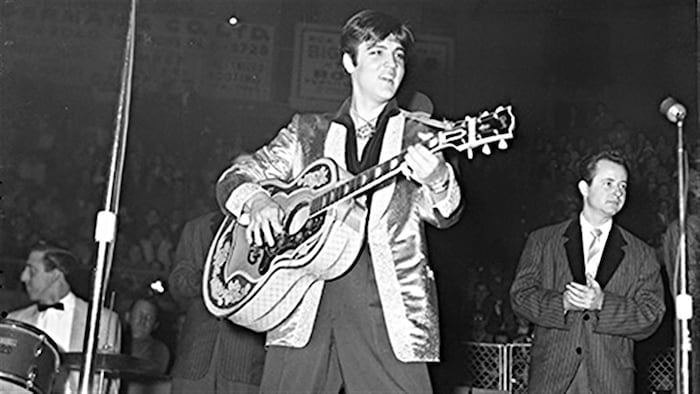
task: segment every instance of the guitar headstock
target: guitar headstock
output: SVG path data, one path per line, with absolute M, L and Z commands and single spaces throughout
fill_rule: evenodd
M 487 155 L 491 153 L 489 144 L 496 143 L 499 149 L 503 150 L 508 147 L 507 140 L 512 139 L 515 126 L 515 118 L 512 111 L 512 106 L 498 106 L 494 111 L 484 111 L 476 117 L 466 116 L 464 120 L 458 122 L 438 121 L 431 119 L 422 121 L 430 126 L 445 129 L 428 142 L 428 147 L 433 151 L 441 150 L 449 147 L 461 151 L 467 151 L 470 160 L 473 156 L 473 149 L 481 146 L 483 153 Z

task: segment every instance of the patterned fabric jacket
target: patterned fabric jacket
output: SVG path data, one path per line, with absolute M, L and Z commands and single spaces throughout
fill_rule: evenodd
M 452 169 L 447 202 L 452 213 L 446 218 L 435 209 L 427 188 L 398 175 L 373 190 L 366 231 L 368 244 L 387 329 L 394 352 L 398 359 L 405 362 L 424 361 L 437 361 L 439 357 L 438 313 L 434 275 L 429 265 L 424 230 L 424 221 L 442 229 L 456 222 L 461 212 L 459 188 Z M 252 191 L 251 182 L 269 179 L 293 180 L 307 166 L 321 157 L 332 158 L 341 169 L 346 169 L 345 150 L 347 129 L 335 120 L 348 111 L 350 100 L 346 100 L 337 113 L 295 115 L 289 125 L 281 130 L 275 138 L 248 158 L 237 162 L 222 174 L 217 185 L 217 198 L 222 208 L 228 213 L 238 216 Z M 267 333 L 267 344 L 302 348 L 310 338 L 323 287 L 323 281 L 312 285 L 295 311 L 280 325 Z M 396 156 L 403 150 L 419 141 L 418 132 L 429 132 L 421 123 L 406 118 L 406 112 L 402 110 L 388 120 L 379 158 L 379 164 Z

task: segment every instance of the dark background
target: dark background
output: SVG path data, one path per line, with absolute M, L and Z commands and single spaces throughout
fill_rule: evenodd
M 463 308 L 476 281 L 487 281 L 495 294 L 505 294 L 527 232 L 571 215 L 580 206 L 571 169 L 577 157 L 593 148 L 607 145 L 629 151 L 637 162 L 632 171 L 630 197 L 619 221 L 658 248 L 665 225 L 677 214 L 675 174 L 675 128 L 657 111 L 661 100 L 671 94 L 688 107 L 685 135 L 693 166 L 697 143 L 697 51 L 696 2 L 683 0 L 597 1 L 438 0 L 366 1 L 323 0 L 161 1 L 140 1 L 129 133 L 118 242 L 122 245 L 136 244 L 152 227 L 142 222 L 153 209 L 175 244 L 183 221 L 214 207 L 213 182 L 229 160 L 244 151 L 252 151 L 272 137 L 294 112 L 333 109 L 338 101 L 301 102 L 295 98 L 295 27 L 300 23 L 339 27 L 349 15 L 365 7 L 375 8 L 408 20 L 416 33 L 451 39 L 452 51 L 447 59 L 410 63 L 403 96 L 409 97 L 415 89 L 431 97 L 436 118 L 456 119 L 504 104 L 512 105 L 517 118 L 516 134 L 508 150 L 487 156 L 477 152 L 474 159 L 451 153 L 458 164 L 467 205 L 463 219 L 449 231 L 430 231 L 431 251 L 439 284 L 444 350 L 443 363 L 433 369 L 439 385 L 450 386 L 460 379 L 462 358 L 456 345 L 467 337 L 469 312 Z M 5 1 L 0 6 L 0 178 L 2 182 L 2 254 L 5 267 L 4 284 L 21 295 L 15 278 L 30 239 L 56 237 L 81 250 L 90 266 L 93 219 L 104 198 L 104 184 L 115 121 L 129 2 Z M 237 58 L 228 42 L 231 34 L 245 34 L 264 43 L 267 53 L 261 91 L 233 92 L 216 84 L 221 64 Z M 112 280 L 131 280 L 122 292 L 136 291 L 144 285 L 132 277 L 162 278 L 168 267 L 120 266 L 117 260 Z M 268 26 L 275 33 L 271 41 L 244 30 L 247 24 Z M 8 310 L 24 301 L 18 297 L 2 300 Z M 225 23 L 234 14 L 243 22 L 236 30 Z M 649 144 L 656 160 L 640 153 Z M 662 208 L 668 218 L 657 223 Z M 200 37 L 208 46 L 198 51 Z

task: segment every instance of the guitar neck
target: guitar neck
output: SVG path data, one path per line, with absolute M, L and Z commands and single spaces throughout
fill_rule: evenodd
M 482 145 L 485 153 L 489 155 L 488 144 L 494 142 L 499 142 L 499 149 L 506 149 L 505 140 L 512 138 L 515 125 L 514 118 L 510 106 L 500 106 L 493 112 L 484 112 L 476 118 L 468 116 L 462 121 L 458 122 L 438 121 L 427 118 L 410 116 L 412 119 L 433 128 L 439 128 L 445 130 L 436 134 L 431 138 L 420 143 L 433 153 L 449 147 L 461 151 L 466 150 L 471 158 L 471 150 Z M 310 204 L 310 215 L 314 216 L 339 203 L 358 196 L 399 173 L 405 158 L 406 149 L 398 155 L 382 163 L 372 167 L 328 190 L 313 198 Z
M 312 199 L 310 206 L 311 216 L 316 215 L 337 204 L 360 195 L 397 174 L 401 169 L 401 165 L 404 161 L 406 149 L 398 155 L 382 163 L 375 165 Z M 434 138 L 421 143 L 433 152 L 440 150 L 437 146 L 437 140 Z

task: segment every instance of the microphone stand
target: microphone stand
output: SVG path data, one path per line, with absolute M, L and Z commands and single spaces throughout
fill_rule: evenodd
M 104 209 L 97 214 L 95 233 L 95 240 L 98 244 L 97 260 L 93 278 L 93 283 L 87 319 L 88 326 L 85 332 L 84 347 L 84 357 L 80 375 L 79 393 L 88 394 L 96 392 L 91 386 L 91 382 L 95 365 L 95 361 L 102 303 L 113 257 L 114 245 L 116 237 L 116 225 L 122 176 L 124 163 L 129 116 L 135 40 L 136 15 L 137 0 L 132 0 L 125 50 L 124 60 L 121 77 L 121 82 L 110 168 Z M 113 351 L 118 349 L 109 349 Z
M 676 315 L 677 319 L 676 330 L 676 355 L 675 359 L 676 373 L 676 385 L 678 393 L 690 394 L 690 362 L 691 344 L 689 322 L 692 317 L 692 299 L 687 290 L 687 273 L 686 204 L 685 157 L 683 139 L 683 119 L 678 119 L 676 123 L 677 127 L 678 139 L 677 159 L 678 163 L 679 225 L 679 233 L 676 270 L 678 271 L 678 285 L 676 297 Z M 674 281 L 676 276 L 674 272 Z

